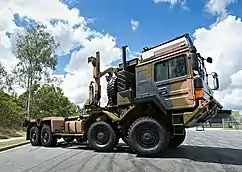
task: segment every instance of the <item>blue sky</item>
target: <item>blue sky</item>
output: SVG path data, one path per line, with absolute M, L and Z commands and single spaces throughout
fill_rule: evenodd
M 126 44 L 130 47 L 132 51 L 137 52 L 142 51 L 142 48 L 146 46 L 151 46 L 175 37 L 184 33 L 188 33 L 192 36 L 196 28 L 208 27 L 215 22 L 217 17 L 210 14 L 205 11 L 204 6 L 205 5 L 203 0 L 196 0 L 188 1 L 186 5 L 189 9 L 188 11 L 178 4 L 172 7 L 171 8 L 170 3 L 155 3 L 151 0 L 136 1 L 131 1 L 125 0 L 119 1 L 107 0 L 103 1 L 89 0 L 82 0 L 80 1 L 73 1 L 67 5 L 71 8 L 76 8 L 80 10 L 80 15 L 88 18 L 95 19 L 92 23 L 89 24 L 91 28 L 101 32 L 107 33 L 117 38 L 117 46 L 120 47 Z M 230 14 L 240 17 L 242 14 L 242 3 L 241 1 L 237 3 L 229 5 L 227 8 Z M 59 58 L 57 69 L 54 73 L 62 74 L 66 65 L 67 65 L 70 59 L 70 54 L 69 54 Z M 139 26 L 137 30 L 133 31 L 130 24 L 131 18 L 139 21 Z M 20 23 L 20 26 L 27 23 L 16 15 L 16 22 Z M 63 0 L 62 2 L 68 2 L 67 0 Z
M 170 9 L 170 3 L 160 3 L 156 4 L 151 0 L 145 0 L 137 2 L 138 1 L 131 1 L 125 0 L 119 1 L 107 0 L 103 1 L 89 0 L 83 0 L 76 4 L 76 8 L 80 9 L 82 15 L 91 18 L 97 18 L 96 22 L 91 25 L 98 30 L 103 30 L 108 33 L 117 37 L 119 45 L 127 44 L 131 46 L 133 51 L 140 51 L 145 46 L 151 46 L 186 32 L 192 34 L 196 28 L 205 27 L 209 26 L 216 20 L 216 16 L 212 16 L 204 11 L 204 2 L 201 0 L 196 0 L 188 1 L 187 4 L 189 11 L 184 10 L 179 4 Z M 242 2 L 230 6 L 231 14 L 235 13 L 240 16 L 242 12 Z M 135 32 L 131 30 L 130 19 L 132 19 L 140 21 L 140 26 Z
M 54 73 L 63 78 L 66 69 L 71 75 L 65 75 L 62 85 L 63 90 L 70 100 L 78 104 L 84 101 L 87 96 L 88 87 L 92 74 L 91 66 L 86 64 L 87 56 L 93 55 L 97 51 L 101 51 L 101 65 L 110 65 L 110 63 L 117 65 L 117 59 L 120 55 L 119 48 L 124 45 L 128 45 L 132 53 L 136 53 L 141 52 L 143 47 L 152 46 L 168 40 L 185 33 L 189 33 L 195 43 L 198 50 L 204 57 L 213 57 L 213 64 L 206 65 L 209 72 L 216 71 L 220 77 L 220 83 L 221 89 L 216 92 L 216 97 L 227 107 L 240 107 L 242 110 L 242 86 L 241 82 L 242 66 L 241 58 L 242 51 L 241 47 L 242 41 L 242 2 L 237 0 L 139 0 L 134 1 L 122 0 L 118 1 L 108 0 L 99 1 L 95 0 L 59 0 L 43 0 L 39 1 L 21 0 L 25 3 L 21 3 L 14 1 L 0 1 L 0 12 L 5 15 L 0 20 L 0 32 L 7 32 L 11 33 L 14 29 L 18 29 L 12 21 L 13 13 L 17 26 L 24 26 L 29 22 L 40 21 L 45 23 L 58 41 L 61 43 L 61 51 L 66 53 L 67 55 L 59 57 L 57 69 Z M 10 43 L 5 37 L 0 44 L 1 55 L 0 62 L 8 66 L 12 65 L 15 61 L 10 49 L 6 45 Z M 139 22 L 139 26 L 136 30 L 132 30 L 131 19 Z M 163 1 L 177 2 L 186 1 L 185 7 L 178 3 L 173 6 L 169 3 Z M 67 22 L 59 23 L 52 22 L 55 18 Z M 86 26 L 84 21 L 90 21 L 90 19 L 94 20 Z M 104 89 L 106 83 L 105 79 L 102 84 Z M 63 3 L 68 4 L 68 9 Z M 161 1 L 157 4 L 153 1 Z M 82 26 L 76 27 L 77 23 Z M 101 92 L 105 94 L 105 89 Z M 116 40 L 112 40 L 113 36 Z

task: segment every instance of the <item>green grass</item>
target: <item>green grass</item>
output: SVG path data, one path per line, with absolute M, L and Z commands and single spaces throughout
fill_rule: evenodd
M 9 129 L 0 127 L 0 139 L 7 139 L 15 137 L 21 137 L 25 136 L 25 132 L 23 130 L 19 129 Z
M 4 142 L 0 142 L 0 148 L 2 148 L 15 145 L 22 143 L 29 142 L 25 140 L 27 139 L 19 139 L 17 140 L 8 141 Z

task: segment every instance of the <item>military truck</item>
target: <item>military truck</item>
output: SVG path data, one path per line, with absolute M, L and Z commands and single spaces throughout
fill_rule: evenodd
M 219 81 L 217 72 L 207 73 L 205 65 L 205 61 L 212 64 L 212 57 L 205 58 L 200 55 L 193 43 L 189 35 L 187 33 L 163 43 L 150 48 L 146 47 L 141 53 L 141 57 L 126 61 L 126 50 L 127 46 L 122 46 L 122 63 L 115 67 L 110 68 L 104 71 L 100 71 L 100 53 L 96 51 L 96 57 L 88 57 L 88 63 L 92 63 L 93 67 L 93 76 L 94 80 L 90 82 L 89 91 L 89 97 L 86 102 L 85 107 L 85 113 L 79 115 L 74 117 L 49 117 L 29 120 L 25 120 L 24 125 L 27 129 L 26 139 L 30 141 L 33 146 L 44 146 L 49 147 L 57 144 L 57 140 L 63 138 L 67 141 L 71 141 L 75 139 L 81 142 L 88 142 L 91 147 L 97 151 L 112 151 L 117 145 L 120 138 L 124 140 L 135 153 L 142 156 L 150 156 L 162 153 L 170 148 L 174 148 L 182 144 L 186 136 L 186 128 L 197 126 L 216 116 L 219 110 L 223 108 L 221 104 L 213 97 L 213 90 L 219 90 Z M 106 75 L 108 103 L 105 107 L 100 106 L 101 91 L 100 78 Z M 214 80 L 212 89 L 208 83 L 208 77 Z

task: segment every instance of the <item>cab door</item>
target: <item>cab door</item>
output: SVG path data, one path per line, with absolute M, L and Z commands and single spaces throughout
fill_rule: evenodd
M 154 75 L 154 82 L 159 91 L 159 94 L 163 96 L 170 107 L 172 109 L 179 109 L 193 107 L 195 104 L 194 96 L 193 91 L 193 81 L 191 73 L 191 69 L 189 68 L 190 64 L 189 58 L 188 58 L 187 54 L 181 54 L 172 57 L 168 59 L 161 60 L 157 62 L 153 63 Z

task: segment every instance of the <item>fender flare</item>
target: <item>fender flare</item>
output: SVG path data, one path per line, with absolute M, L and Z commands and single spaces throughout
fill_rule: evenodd
M 116 121 L 120 121 L 121 119 L 121 117 L 120 119 L 116 113 L 115 113 L 103 110 L 102 109 L 102 113 L 108 116 L 111 120 Z

